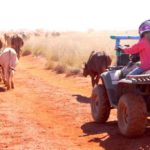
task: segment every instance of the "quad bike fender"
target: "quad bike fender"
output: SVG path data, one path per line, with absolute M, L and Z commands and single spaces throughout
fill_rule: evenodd
M 118 88 L 116 88 L 118 80 L 117 78 L 113 78 L 112 74 L 114 74 L 114 71 L 108 71 L 110 72 L 105 72 L 101 74 L 101 75 L 103 82 L 104 85 L 106 89 L 109 101 L 112 107 L 116 107 L 118 101 L 117 100 L 117 93 L 116 89 Z

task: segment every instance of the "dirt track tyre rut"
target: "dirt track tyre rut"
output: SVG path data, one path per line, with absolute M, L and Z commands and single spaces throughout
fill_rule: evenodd
M 95 87 L 94 88 L 92 92 L 91 101 L 91 110 L 92 116 L 95 122 L 101 123 L 105 123 L 108 120 L 110 112 L 110 106 L 106 91 L 103 85 L 98 85 Z
M 119 101 L 118 108 L 118 114 L 117 112 L 118 120 L 118 125 L 121 133 L 126 136 L 129 137 L 134 137 L 142 135 L 144 132 L 146 127 L 147 117 L 147 110 L 145 102 L 143 98 L 139 95 L 137 95 L 133 93 L 129 93 L 122 96 Z

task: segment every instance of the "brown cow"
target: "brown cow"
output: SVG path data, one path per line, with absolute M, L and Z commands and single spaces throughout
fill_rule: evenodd
M 100 74 L 104 72 L 111 64 L 112 60 L 111 60 L 110 56 L 109 56 L 104 52 L 98 52 L 92 51 L 88 60 L 87 63 L 86 62 L 83 70 L 83 76 L 87 77 L 89 74 L 91 77 L 92 85 L 94 88 L 95 84 L 98 84 L 100 76 Z
M 23 40 L 20 36 L 16 35 L 15 35 L 11 37 L 11 46 L 14 50 L 15 49 L 16 52 L 19 60 L 21 53 L 21 48 L 24 44 Z
M 4 35 L 4 39 L 5 43 L 4 42 L 4 47 L 10 47 L 11 45 L 11 36 L 9 34 L 5 33 Z

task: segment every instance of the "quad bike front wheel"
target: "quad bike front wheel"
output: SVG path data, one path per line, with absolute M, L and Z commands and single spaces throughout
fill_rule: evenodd
M 122 96 L 119 101 L 118 108 L 118 115 L 117 113 L 118 119 L 118 125 L 121 133 L 126 136 L 130 137 L 134 137 L 142 135 L 144 132 L 146 127 L 147 117 L 147 110 L 145 102 L 143 98 L 139 95 L 137 95 L 133 93 L 129 93 Z
M 91 110 L 92 116 L 95 122 L 101 123 L 105 123 L 107 120 L 109 116 L 110 112 L 110 105 L 107 95 L 106 91 L 103 85 L 98 85 L 95 87 L 94 88 L 92 92 L 91 101 Z

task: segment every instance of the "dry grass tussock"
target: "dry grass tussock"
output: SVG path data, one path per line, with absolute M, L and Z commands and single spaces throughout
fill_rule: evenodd
M 40 55 L 44 56 L 47 60 L 46 69 L 51 69 L 57 72 L 58 73 L 66 73 L 69 75 L 74 75 L 79 74 L 82 68 L 83 63 L 87 60 L 92 50 L 106 51 L 112 58 L 114 64 L 115 60 L 114 43 L 116 42 L 110 39 L 110 35 L 114 34 L 121 35 L 125 34 L 127 35 L 134 34 L 134 32 L 65 32 L 61 33 L 57 36 L 58 35 L 54 36 L 52 33 L 48 32 L 42 33 L 44 32 L 36 34 L 30 33 L 30 34 L 29 38 L 25 41 L 25 45 L 23 50 L 23 54 L 26 55 L 30 54 L 30 52 L 36 56 Z

